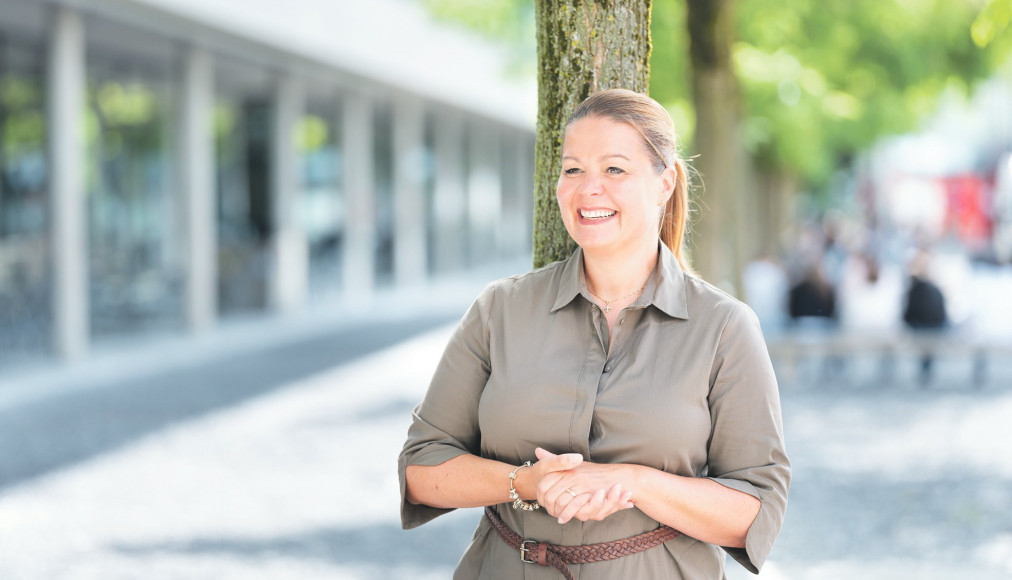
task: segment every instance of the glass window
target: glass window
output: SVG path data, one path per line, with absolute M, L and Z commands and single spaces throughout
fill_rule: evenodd
M 0 28 L 0 367 L 25 358 L 44 355 L 48 351 L 51 322 L 50 295 L 50 277 L 51 259 L 48 242 L 47 174 L 48 170 L 45 106 L 44 44 L 41 38 L 25 36 Z
M 227 60 L 216 65 L 217 92 L 214 119 L 214 133 L 216 150 L 218 263 L 218 302 L 220 314 L 226 315 L 265 309 L 267 303 L 268 245 L 271 229 L 270 211 L 271 161 L 270 147 L 272 110 L 268 78 L 265 72 Z
M 305 114 L 298 124 L 296 136 L 301 165 L 301 188 L 299 217 L 309 246 L 309 283 L 310 299 L 324 299 L 339 294 L 342 283 L 342 254 L 344 239 L 345 199 L 341 186 L 342 153 L 340 149 L 341 137 L 339 133 L 339 103 L 335 95 L 310 95 Z
M 88 27 L 86 142 L 85 185 L 87 197 L 89 243 L 90 329 L 95 339 L 182 326 L 183 298 L 177 219 L 179 197 L 170 193 L 173 159 L 169 132 L 173 118 L 172 88 L 173 81 L 169 55 L 142 54 L 114 44 L 127 41 L 128 31 L 107 24 Z

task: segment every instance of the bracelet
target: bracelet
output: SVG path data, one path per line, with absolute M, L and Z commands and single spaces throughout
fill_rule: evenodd
M 528 511 L 533 511 L 538 509 L 542 506 L 536 501 L 530 502 L 526 502 L 519 497 L 519 495 L 514 486 L 514 482 L 517 476 L 518 471 L 523 468 L 532 466 L 531 462 L 527 461 L 513 470 L 509 475 L 510 485 L 509 497 L 513 502 L 513 508 Z

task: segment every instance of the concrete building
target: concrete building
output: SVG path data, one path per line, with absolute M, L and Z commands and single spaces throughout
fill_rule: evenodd
M 493 261 L 529 255 L 536 91 L 532 79 L 509 79 L 505 56 L 479 39 L 435 22 L 412 0 L 214 0 L 4 0 L 0 5 L 0 367 L 24 357 L 81 358 L 94 343 L 154 333 L 200 332 L 229 317 L 293 311 L 326 301 L 366 299 L 377 287 L 416 284 Z

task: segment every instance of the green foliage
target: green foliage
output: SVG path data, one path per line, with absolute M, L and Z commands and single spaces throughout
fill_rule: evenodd
M 534 0 L 420 0 L 425 8 L 437 19 L 458 24 L 493 39 L 501 41 L 510 50 L 513 73 L 529 75 L 536 71 L 536 56 Z
M 295 145 L 300 153 L 305 154 L 316 151 L 328 144 L 330 137 L 327 122 L 322 118 L 316 115 L 306 114 L 298 122 L 294 134 Z
M 43 110 L 44 104 L 40 86 L 36 80 L 9 75 L 0 80 L 0 111 L 2 111 L 2 122 L 0 122 L 0 142 L 2 146 L 0 154 L 9 159 L 14 159 L 21 155 L 38 151 L 45 143 L 46 120 Z
M 665 106 L 672 115 L 678 134 L 684 143 L 691 142 L 694 131 L 694 116 L 688 67 L 689 40 L 686 31 L 686 8 L 683 0 L 654 0 L 651 25 L 651 38 L 653 46 L 651 57 L 651 74 L 649 90 L 650 95 Z
M 990 64 L 998 66 L 1003 64 L 1002 59 L 1007 57 L 1012 51 L 1012 0 L 988 0 L 975 19 L 971 28 L 971 37 L 975 45 L 982 49 L 991 48 L 996 60 Z
M 761 169 L 784 170 L 802 175 L 810 183 L 822 183 L 839 163 L 881 136 L 910 130 L 935 108 L 937 98 L 946 90 L 968 91 L 970 84 L 993 71 L 997 58 L 974 44 L 970 31 L 978 14 L 976 2 L 968 0 L 853 0 L 834 2 L 819 0 L 740 0 L 738 8 L 739 43 L 735 47 L 735 63 L 746 97 L 745 143 Z
M 968 92 L 974 83 L 1008 61 L 1012 48 L 1012 0 L 736 0 L 738 41 L 732 51 L 742 90 L 745 145 L 760 169 L 800 175 L 809 186 L 823 185 L 838 166 L 882 136 L 910 131 L 935 109 L 938 98 L 947 91 Z M 682 139 L 690 142 L 694 132 L 684 0 L 653 0 L 650 94 L 670 110 Z M 533 0 L 421 0 L 438 17 L 462 23 L 489 36 L 510 42 L 519 58 L 534 64 Z

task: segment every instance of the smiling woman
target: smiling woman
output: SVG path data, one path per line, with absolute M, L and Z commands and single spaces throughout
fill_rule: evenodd
M 624 89 L 596 92 L 576 109 L 565 131 L 557 195 L 563 223 L 579 247 L 569 259 L 490 284 L 469 309 L 443 355 L 424 400 L 418 407 L 399 461 L 403 527 L 413 528 L 457 507 L 487 506 L 472 543 L 454 578 L 570 578 L 578 565 L 581 580 L 613 578 L 723 578 L 723 549 L 754 573 L 763 564 L 782 525 L 791 470 L 784 449 L 777 384 L 756 318 L 748 307 L 693 276 L 681 256 L 689 192 L 670 117 L 653 99 Z
M 557 185 L 557 196 L 563 221 L 569 234 L 583 250 L 587 264 L 601 264 L 610 271 L 616 260 L 624 260 L 632 254 L 646 257 L 629 276 L 612 280 L 598 272 L 587 271 L 588 287 L 595 296 L 623 296 L 627 299 L 634 297 L 632 290 L 642 287 L 642 283 L 653 268 L 649 256 L 655 254 L 663 207 L 672 194 L 678 171 L 666 165 L 657 173 L 649 151 L 644 148 L 642 138 L 633 126 L 603 117 L 586 117 L 573 122 L 566 132 L 562 157 L 563 169 Z

